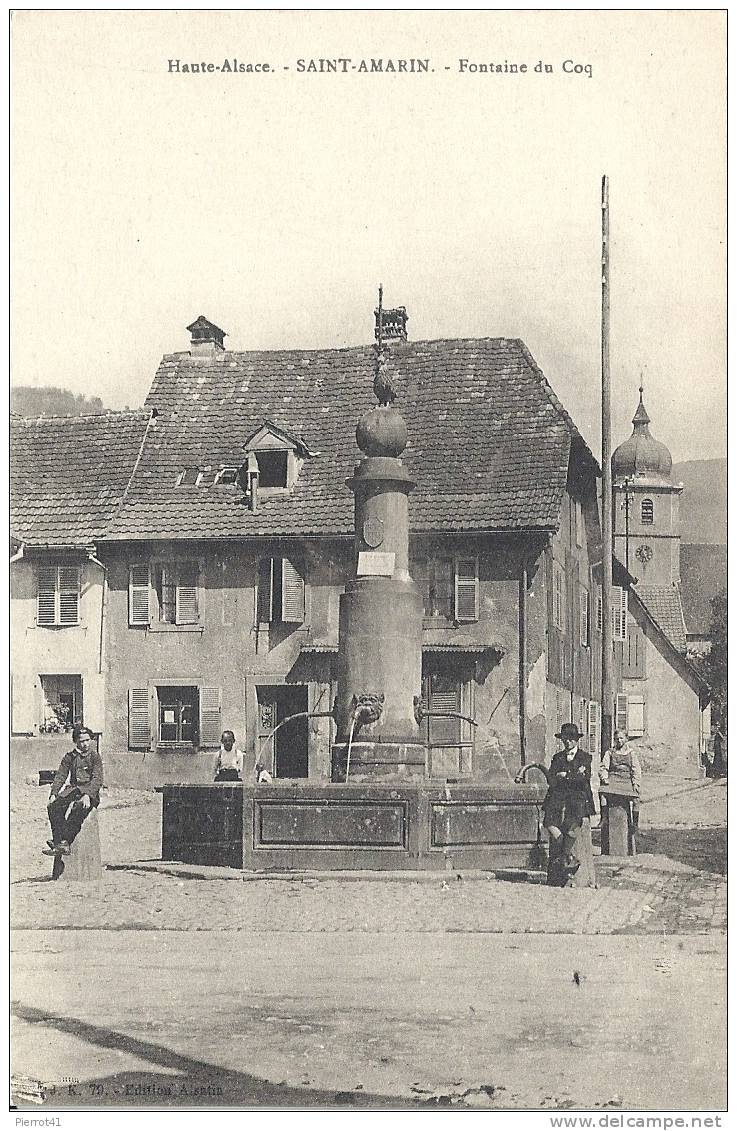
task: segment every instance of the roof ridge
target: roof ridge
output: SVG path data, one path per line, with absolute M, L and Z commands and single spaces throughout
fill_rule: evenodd
M 190 350 L 174 351 L 163 354 L 162 360 L 169 358 L 185 359 L 194 357 L 198 366 L 203 365 L 203 360 L 207 362 L 217 362 L 228 356 L 262 356 L 292 354 L 310 354 L 345 353 L 353 351 L 370 350 L 374 349 L 374 342 L 367 341 L 344 346 L 320 346 L 314 347 L 294 346 L 270 349 L 225 349 L 205 358 L 194 354 Z M 443 345 L 489 343 L 515 344 L 522 342 L 519 338 L 507 335 L 487 336 L 449 337 L 412 339 L 407 341 L 394 341 L 389 344 L 391 349 L 412 347 L 419 345 Z
M 30 417 L 11 412 L 11 418 L 20 423 L 29 424 L 35 424 L 43 422 L 75 422 L 96 419 L 106 420 L 112 417 L 128 416 L 133 417 L 139 415 L 144 416 L 149 412 L 144 405 L 134 409 L 110 410 L 99 413 L 71 414 L 64 415 L 44 414 Z

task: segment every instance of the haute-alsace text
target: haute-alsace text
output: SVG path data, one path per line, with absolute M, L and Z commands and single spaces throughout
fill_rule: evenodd
M 231 59 L 226 59 L 220 64 L 204 61 L 194 62 L 168 58 L 168 73 L 183 74 L 220 73 L 270 73 L 273 69 L 268 62 L 242 62 L 235 57 Z

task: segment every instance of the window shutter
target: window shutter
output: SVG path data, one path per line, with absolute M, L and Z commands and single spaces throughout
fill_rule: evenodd
M 478 564 L 476 558 L 462 558 L 457 561 L 456 567 L 455 590 L 455 620 L 460 621 L 478 621 Z
M 589 591 L 583 588 L 580 591 L 580 644 L 586 648 L 589 644 Z
M 456 679 L 434 674 L 430 676 L 429 697 L 429 736 L 431 745 L 458 744 L 461 736 L 460 719 L 433 717 L 451 712 L 459 712 L 461 708 L 461 685 Z
M 202 687 L 200 691 L 200 747 L 219 747 L 221 735 L 221 689 L 216 687 Z
M 150 586 L 148 565 L 130 565 L 129 572 L 129 625 L 148 625 L 150 621 L 149 602 L 149 592 Z
M 617 693 L 615 700 L 615 728 L 626 733 L 628 732 L 628 695 L 621 693 Z
M 421 591 L 423 596 L 423 613 L 425 617 L 429 617 L 433 614 L 430 605 L 430 580 L 429 563 L 427 557 L 416 557 L 411 560 L 410 565 L 410 574 L 415 583 Z
M 565 575 L 561 567 L 557 563 L 553 563 L 553 621 L 555 625 L 561 632 L 565 633 L 566 629 L 566 608 Z
M 598 633 L 603 633 L 603 595 L 601 586 L 597 585 L 596 588 L 596 625 Z
M 585 700 L 582 697 L 579 703 L 578 722 L 578 726 L 579 730 L 584 737 L 582 741 L 586 743 L 585 749 L 588 749 L 587 732 L 587 712 Z
M 199 620 L 198 603 L 198 592 L 199 570 L 196 562 L 185 562 L 180 564 L 176 592 L 176 624 L 197 624 Z
M 588 749 L 589 753 L 593 754 L 598 752 L 600 747 L 600 720 L 599 703 L 596 701 L 590 701 L 588 705 Z
M 59 567 L 59 625 L 73 625 L 79 623 L 80 579 L 81 572 L 79 567 Z
M 57 571 L 55 566 L 39 566 L 37 573 L 37 624 L 42 625 L 54 625 L 56 621 L 56 589 Z
M 625 588 L 613 585 L 611 595 L 612 637 L 614 641 L 626 641 L 627 637 L 627 615 L 628 611 L 627 592 Z
M 257 623 L 266 624 L 271 622 L 273 602 L 272 598 L 273 590 L 273 558 L 264 558 L 259 560 L 258 567 L 257 600 Z
M 628 697 L 628 733 L 630 737 L 642 737 L 645 733 L 645 698 L 641 695 L 632 695 Z
M 148 688 L 134 688 L 129 690 L 129 711 L 128 715 L 129 749 L 137 749 L 146 750 L 150 748 L 151 744 L 150 700 Z
M 286 623 L 303 623 L 305 618 L 305 592 L 304 579 L 299 569 L 288 559 L 284 558 L 282 562 L 282 621 Z

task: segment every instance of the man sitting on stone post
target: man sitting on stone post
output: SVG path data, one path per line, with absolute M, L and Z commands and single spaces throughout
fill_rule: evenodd
M 69 853 L 71 844 L 91 810 L 99 805 L 101 788 L 103 783 L 103 767 L 101 757 L 93 745 L 93 735 L 85 726 L 76 725 L 71 733 L 75 748 L 64 755 L 53 781 L 47 807 L 52 835 L 42 853 L 52 856 Z

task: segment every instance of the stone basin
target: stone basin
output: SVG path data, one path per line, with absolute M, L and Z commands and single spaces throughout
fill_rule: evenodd
M 541 808 L 546 786 L 538 784 L 478 784 L 449 782 L 355 783 L 308 782 L 301 780 L 257 785 L 233 783 L 167 784 L 156 788 L 163 796 L 162 859 L 196 864 L 227 866 L 252 871 L 331 870 L 489 870 L 539 867 L 544 855 L 544 836 L 541 831 Z

